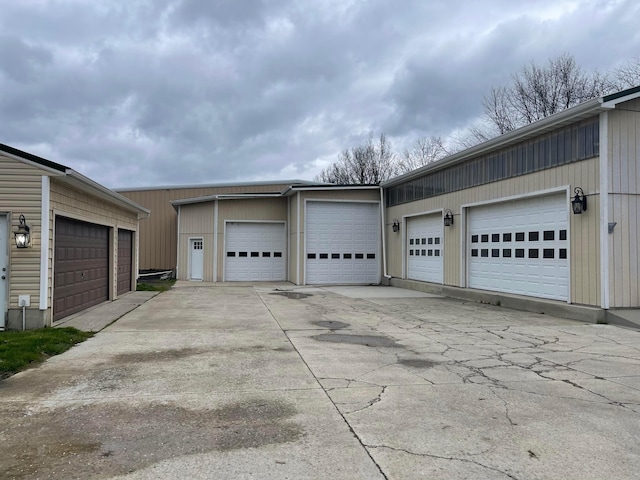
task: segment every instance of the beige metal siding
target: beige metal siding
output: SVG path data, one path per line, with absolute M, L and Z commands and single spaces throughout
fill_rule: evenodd
M 445 228 L 444 284 L 455 286 L 464 286 L 464 280 L 461 275 L 462 248 L 461 239 L 463 225 L 460 217 L 461 206 L 551 189 L 568 185 L 581 187 L 589 196 L 588 212 L 579 216 L 569 215 L 570 222 L 571 248 L 570 256 L 571 268 L 571 301 L 578 304 L 599 305 L 600 298 L 599 225 L 598 195 L 599 191 L 599 158 L 588 160 L 472 188 L 388 208 L 385 215 L 387 237 L 387 251 L 388 273 L 395 277 L 402 277 L 402 234 L 393 232 L 391 226 L 394 218 L 400 220 L 404 229 L 403 216 L 447 208 L 455 214 L 454 226 Z
M 8 213 L 10 221 L 8 235 L 9 275 L 8 308 L 18 308 L 18 294 L 31 294 L 31 308 L 37 308 L 39 301 L 41 227 L 41 186 L 43 171 L 37 168 L 16 160 L 0 155 L 0 213 Z M 13 241 L 13 233 L 18 227 L 20 214 L 24 215 L 27 223 L 31 228 L 31 248 L 18 250 Z
M 608 114 L 609 121 L 608 158 L 608 221 L 617 223 L 612 234 L 608 234 L 609 248 L 609 279 L 610 307 L 640 307 L 640 220 L 639 216 L 640 208 L 640 167 L 639 163 L 640 147 L 640 99 L 624 103 Z
M 287 187 L 286 183 L 269 185 L 175 188 L 144 189 L 133 191 L 123 191 L 119 193 L 151 211 L 150 217 L 140 224 L 140 269 L 172 269 L 176 267 L 177 237 L 177 214 L 170 201 L 219 194 L 266 193 L 278 193 Z
M 110 299 L 117 299 L 117 248 L 118 228 L 138 232 L 138 220 L 137 213 L 128 211 L 115 205 L 87 194 L 70 186 L 54 177 L 51 181 L 50 188 L 50 221 L 49 278 L 52 278 L 52 266 L 55 216 L 59 215 L 111 227 L 110 236 Z M 49 291 L 49 305 L 51 305 L 52 288 L 50 284 Z M 138 236 L 134 232 L 134 244 Z
M 201 203 L 181 206 L 180 209 L 180 242 L 179 240 L 180 249 L 177 278 L 181 280 L 187 280 L 189 275 L 189 253 L 190 249 L 189 238 L 202 238 L 204 243 L 203 247 L 204 261 L 203 281 L 213 281 L 213 257 L 214 251 L 213 247 L 214 231 L 214 202 Z

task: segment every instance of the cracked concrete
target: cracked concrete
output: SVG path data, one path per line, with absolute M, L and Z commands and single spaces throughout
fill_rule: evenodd
M 637 478 L 640 465 L 640 332 L 460 301 L 389 287 L 297 287 L 287 284 L 197 286 L 179 281 L 175 289 L 157 296 L 88 341 L 34 369 L 0 382 L 0 438 L 5 454 L 0 459 L 0 475 L 4 478 L 314 478 L 567 479 Z

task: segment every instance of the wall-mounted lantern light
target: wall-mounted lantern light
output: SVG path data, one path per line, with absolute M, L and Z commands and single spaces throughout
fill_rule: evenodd
M 400 224 L 398 220 L 394 218 L 392 226 L 393 232 L 394 232 L 396 233 L 400 231 Z
M 454 221 L 453 213 L 449 209 L 445 209 L 444 214 L 445 212 L 444 219 L 444 227 L 448 227 L 453 225 Z
M 587 210 L 587 199 L 581 187 L 575 187 L 574 192 L 575 196 L 571 203 L 572 205 L 572 209 L 574 214 L 581 214 Z
M 30 227 L 26 223 L 25 217 L 21 214 L 19 217 L 19 224 L 18 228 L 14 233 L 15 241 L 17 248 L 28 248 L 30 245 Z

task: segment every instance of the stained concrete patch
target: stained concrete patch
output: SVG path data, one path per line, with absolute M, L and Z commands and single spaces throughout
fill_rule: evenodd
M 227 451 L 259 447 L 296 441 L 303 435 L 302 427 L 290 419 L 298 413 L 290 403 L 260 398 L 227 404 L 212 410 L 189 410 L 174 404 L 154 404 L 143 406 L 97 404 L 26 414 L 16 411 L 0 430 L 0 436 L 6 439 L 3 443 L 4 454 L 0 459 L 0 468 L 3 478 L 103 478 L 126 474 L 170 458 L 215 451 Z
M 420 359 L 402 359 L 398 361 L 398 364 L 405 366 L 421 369 L 431 368 L 437 365 L 438 362 Z
M 315 321 L 310 323 L 320 327 L 325 328 L 332 330 L 344 329 L 350 326 L 350 324 L 344 322 L 336 321 Z
M 313 336 L 311 338 L 322 342 L 341 343 L 346 344 L 361 345 L 369 347 L 382 347 L 403 348 L 401 345 L 397 344 L 395 340 L 385 336 L 346 334 L 332 334 L 321 334 Z
M 206 352 L 206 350 L 194 348 L 181 348 L 183 349 L 156 350 L 158 351 L 126 353 L 116 355 L 112 361 L 118 363 L 127 364 L 132 363 L 155 362 L 160 362 L 173 361 L 189 357 Z
M 311 294 L 298 292 L 294 291 L 281 291 L 283 292 L 279 292 L 271 293 L 271 295 L 276 295 L 283 296 L 289 299 L 302 299 L 307 298 L 312 296 Z

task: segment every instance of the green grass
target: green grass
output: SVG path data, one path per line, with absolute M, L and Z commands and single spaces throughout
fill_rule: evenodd
M 50 357 L 64 352 L 74 345 L 91 337 L 93 333 L 80 331 L 74 328 L 67 327 L 65 328 L 47 328 L 24 331 L 12 331 L 0 332 L 0 379 L 5 378 L 26 368 L 31 365 L 39 363 Z
M 156 291 L 163 292 L 169 290 L 173 286 L 176 281 L 175 279 L 171 279 L 167 280 L 163 280 L 143 282 L 139 282 L 137 285 L 136 291 Z

